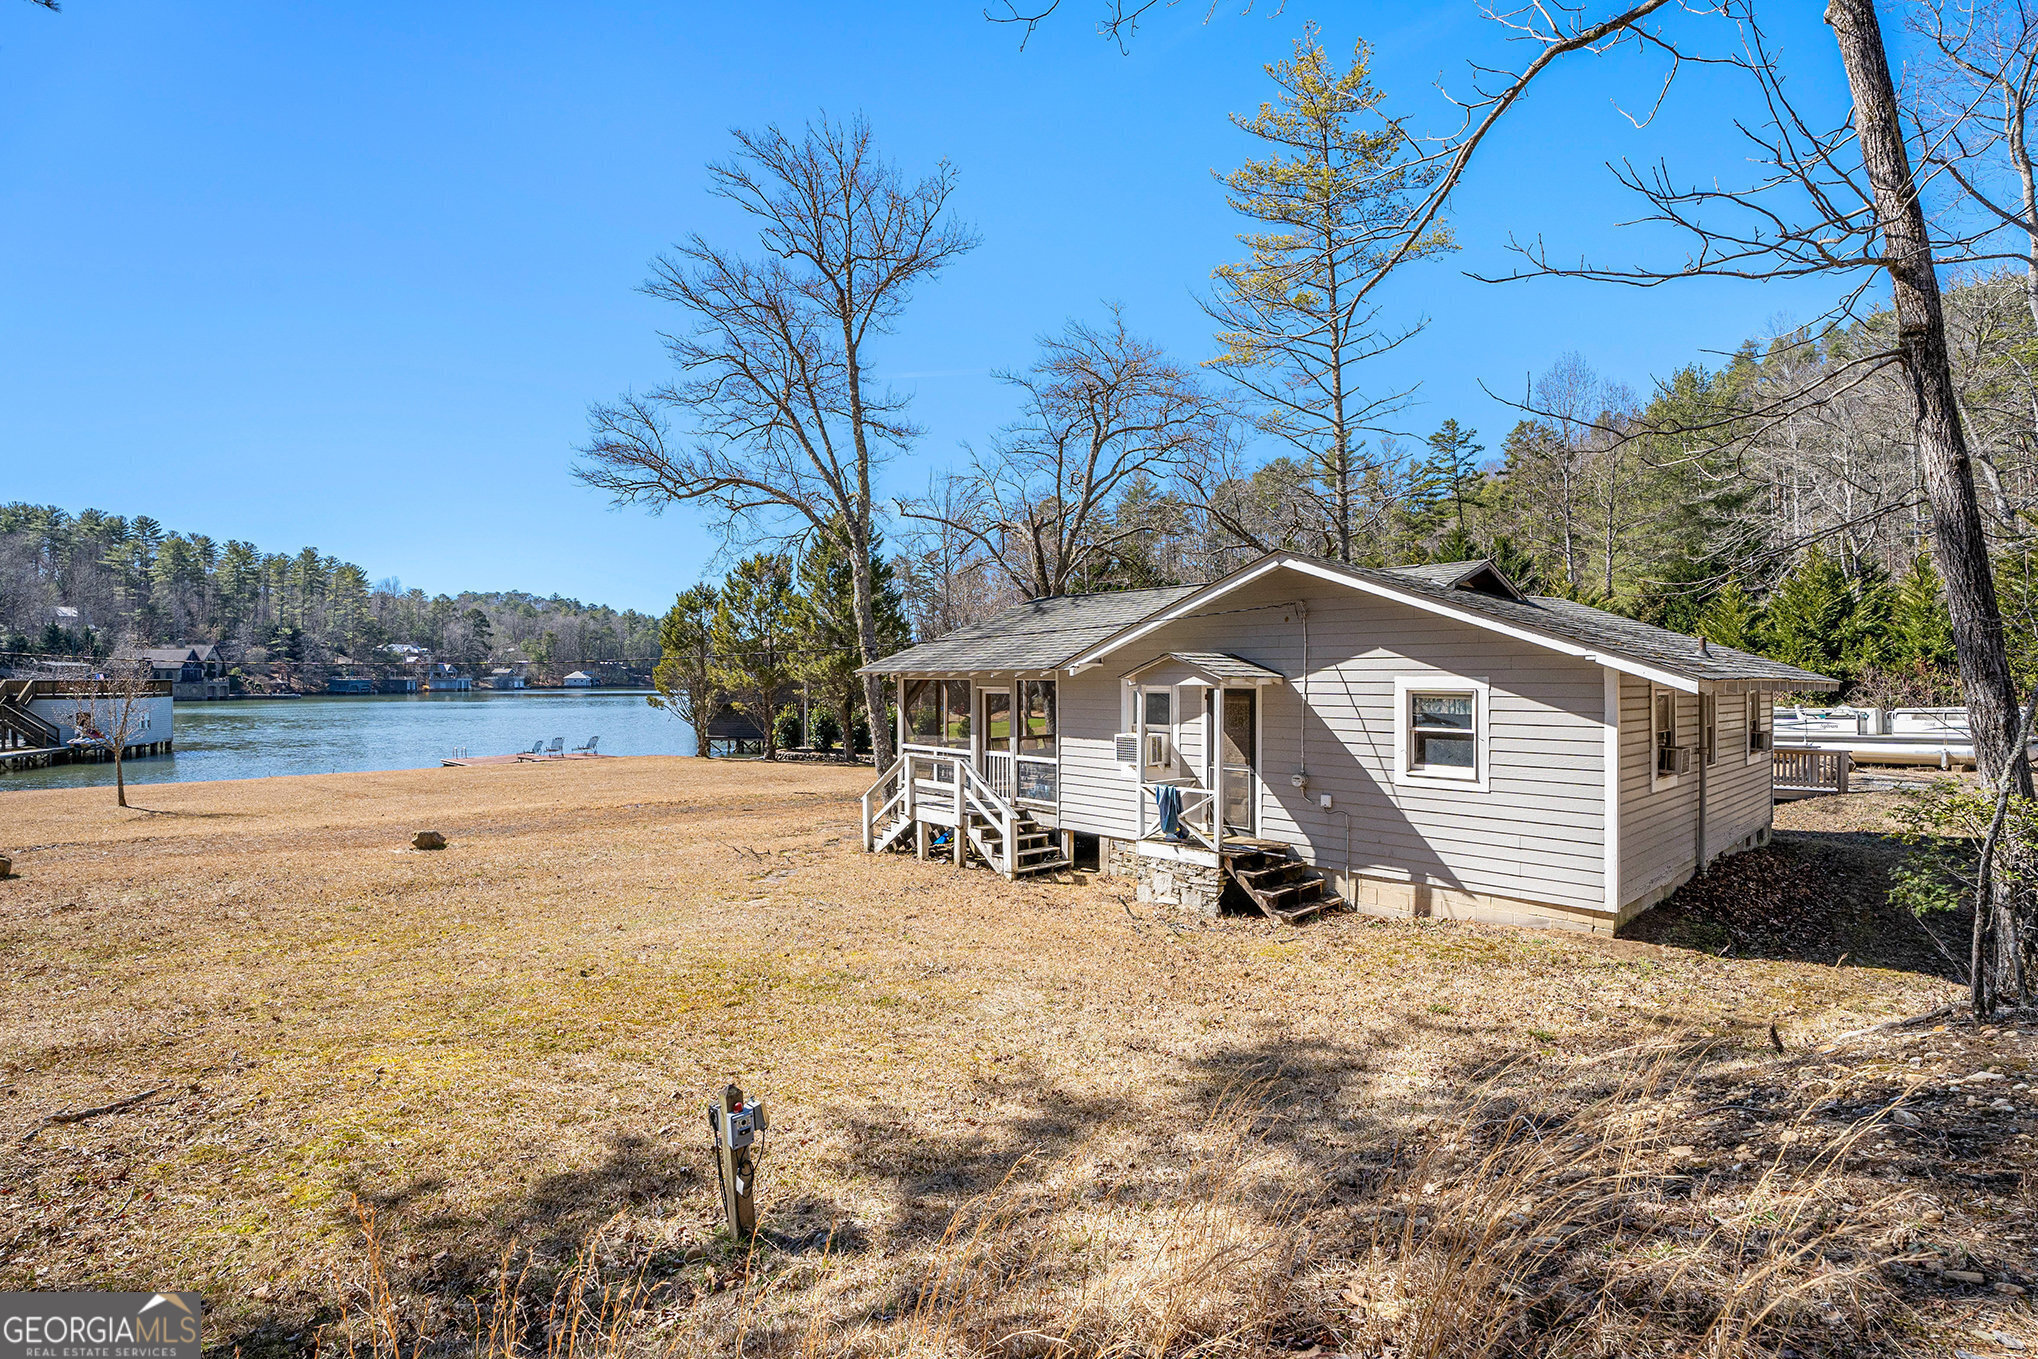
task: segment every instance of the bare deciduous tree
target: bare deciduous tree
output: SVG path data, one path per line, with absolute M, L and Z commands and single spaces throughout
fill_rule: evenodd
M 107 750 L 114 764 L 117 806 L 127 808 L 124 774 L 126 752 L 151 725 L 158 688 L 151 662 L 138 654 L 141 644 L 131 635 L 127 644 L 106 662 L 97 678 L 70 681 L 58 692 L 73 705 L 69 718 L 78 735 L 73 740 L 83 747 Z
M 1060 334 L 1042 338 L 1040 356 L 1029 370 L 998 375 L 1020 394 L 1021 414 L 929 499 L 900 507 L 909 518 L 936 522 L 967 540 L 1028 599 L 1060 595 L 1096 560 L 1144 529 L 1142 525 L 1114 523 L 1109 513 L 1123 490 L 1141 476 L 1164 477 L 1223 438 L 1224 411 L 1190 372 L 1168 358 L 1157 345 L 1129 333 L 1119 308 L 1111 307 L 1106 322 L 1096 326 L 1071 321 Z
M 739 156 L 710 167 L 713 192 L 756 220 L 765 258 L 756 261 L 692 235 L 659 261 L 643 290 L 680 308 L 685 326 L 665 339 L 678 375 L 656 391 L 594 406 L 577 476 L 625 504 L 701 504 L 719 512 L 723 526 L 835 538 L 852 565 L 860 649 L 865 663 L 881 658 L 868 563 L 875 520 L 873 482 L 878 467 L 918 435 L 904 416 L 906 398 L 875 381 L 870 344 L 891 330 L 916 288 L 975 246 L 976 236 L 947 212 L 956 174 L 946 162 L 916 181 L 882 158 L 863 119 L 837 124 L 823 118 L 795 138 L 775 128 L 737 135 Z M 893 757 L 879 680 L 864 677 L 878 767 Z
M 1933 55 L 1918 75 L 1923 88 L 1908 111 L 1917 123 L 1926 164 L 1945 173 L 1987 229 L 1975 254 L 1993 255 L 1994 228 L 2021 240 L 2026 298 L 2034 323 L 2038 325 L 2038 165 L 2030 142 L 2032 113 L 2038 106 L 2038 7 L 2029 0 L 1988 0 L 1970 5 L 1930 0 L 1910 7 L 1908 26 Z

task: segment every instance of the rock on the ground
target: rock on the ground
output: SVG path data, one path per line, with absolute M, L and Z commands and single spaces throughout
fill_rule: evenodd
M 417 832 L 412 841 L 413 847 L 420 850 L 437 850 L 445 848 L 447 844 L 445 837 L 439 832 L 431 830 Z

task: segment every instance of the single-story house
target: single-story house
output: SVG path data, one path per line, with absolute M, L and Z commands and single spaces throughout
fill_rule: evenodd
M 1209 584 L 1035 600 L 865 667 L 898 683 L 900 757 L 864 798 L 865 846 L 976 855 L 1009 876 L 1066 862 L 1093 836 L 1103 871 L 1136 876 L 1141 896 L 1213 912 L 1232 883 L 1269 913 L 1291 918 L 1338 898 L 1362 911 L 1612 931 L 1720 856 L 1767 841 L 1771 824 L 1772 696 L 1834 690 L 1830 678 L 1557 598 L 1527 595 L 1489 560 L 1374 570 L 1278 551 Z

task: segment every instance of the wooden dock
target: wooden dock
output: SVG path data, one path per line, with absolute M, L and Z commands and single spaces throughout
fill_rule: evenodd
M 599 760 L 617 757 L 595 752 L 565 752 L 555 755 L 537 755 L 526 751 L 503 755 L 469 756 L 442 758 L 441 767 L 473 767 L 506 765 L 519 763 L 554 764 L 569 761 Z

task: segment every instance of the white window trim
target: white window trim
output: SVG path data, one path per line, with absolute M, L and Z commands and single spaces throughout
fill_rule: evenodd
M 1490 687 L 1488 680 L 1440 673 L 1396 676 L 1394 715 L 1395 747 L 1394 782 L 1402 784 L 1490 791 L 1489 727 Z M 1475 769 L 1471 776 L 1410 768 L 1412 718 L 1410 696 L 1415 693 L 1451 693 L 1472 695 L 1474 701 Z
M 1652 791 L 1676 787 L 1684 777 L 1677 774 L 1665 774 L 1661 772 L 1656 752 L 1658 748 L 1656 717 L 1657 704 L 1662 696 L 1668 696 L 1671 702 L 1673 746 L 1679 744 L 1682 732 L 1682 715 L 1679 691 L 1664 686 L 1651 684 L 1648 736 L 1648 754 Z
M 1179 745 L 1179 731 L 1182 724 L 1182 704 L 1178 686 L 1167 684 L 1139 684 L 1134 691 L 1134 703 L 1139 705 L 1134 715 L 1136 725 L 1143 716 L 1146 694 L 1163 693 L 1168 696 L 1170 719 L 1164 728 L 1168 743 L 1169 761 L 1164 765 L 1150 765 L 1145 762 L 1145 750 L 1141 750 L 1141 760 L 1138 770 L 1142 781 L 1181 778 L 1183 774 Z M 1146 736 L 1150 736 L 1163 729 L 1149 722 L 1142 727 Z
M 1710 767 L 1718 762 L 1720 721 L 1717 693 L 1703 691 L 1698 698 L 1698 752 L 1700 761 Z M 1708 739 L 1707 708 L 1711 707 L 1712 719 Z
M 1746 727 L 1743 733 L 1744 764 L 1751 764 L 1773 756 L 1774 739 L 1773 697 L 1769 691 L 1751 690 L 1744 697 L 1744 723 Z M 1759 751 L 1753 748 L 1754 733 L 1759 729 L 1770 734 L 1769 747 Z

